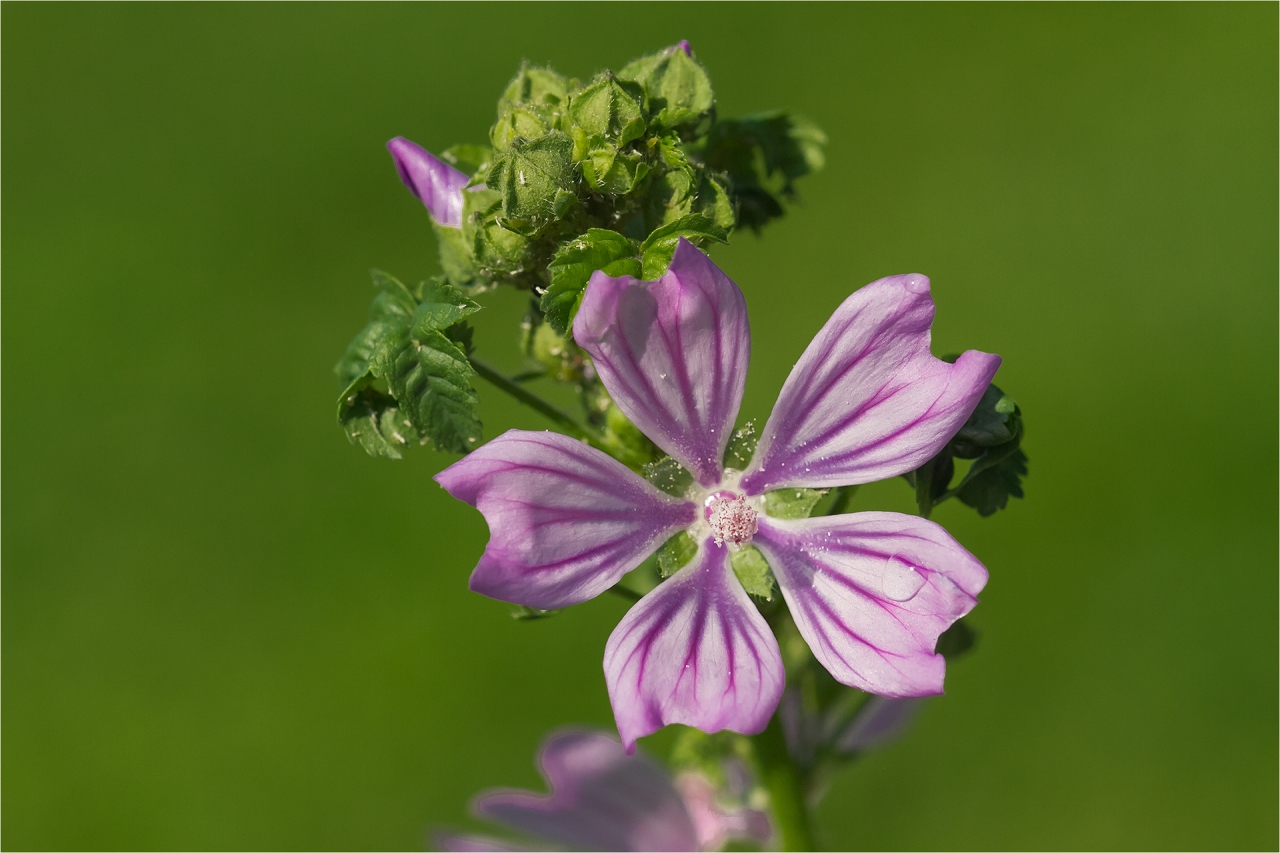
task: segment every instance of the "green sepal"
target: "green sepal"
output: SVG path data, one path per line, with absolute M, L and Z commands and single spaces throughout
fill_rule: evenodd
M 755 546 L 748 545 L 730 553 L 730 564 L 736 576 L 747 593 L 771 602 L 776 584 L 774 576 L 764 556 Z
M 669 539 L 657 550 L 657 557 L 659 572 L 663 578 L 669 577 L 689 563 L 697 553 L 698 543 L 686 532 L 682 531 Z
M 439 261 L 443 272 L 450 284 L 464 291 L 472 291 L 482 287 L 487 283 L 479 276 L 472 246 L 463 230 L 464 229 L 440 225 L 432 220 L 432 228 L 437 240 Z
M 622 412 L 616 405 L 611 403 L 605 414 L 604 428 L 601 437 L 603 449 L 619 461 L 634 469 L 640 469 L 651 462 L 657 451 L 656 447 Z
M 634 242 L 616 232 L 603 229 L 589 229 L 585 234 L 564 244 L 554 255 L 548 268 L 552 281 L 542 297 L 540 305 L 548 323 L 558 334 L 567 335 L 579 307 L 589 279 L 597 269 L 611 276 L 640 275 L 642 266 L 636 256 L 638 249 Z
M 809 517 L 814 507 L 825 495 L 827 491 L 802 488 L 785 488 L 772 491 L 765 494 L 764 510 L 768 516 L 781 519 L 801 519 Z
M 693 474 L 682 466 L 674 459 L 668 456 L 664 457 L 643 467 L 643 475 L 650 483 L 663 492 L 678 497 L 683 497 L 693 482 Z
M 531 236 L 564 213 L 556 213 L 566 196 L 572 198 L 575 193 L 576 176 L 573 160 L 573 141 L 561 132 L 551 132 L 531 141 L 515 140 L 508 151 L 495 162 L 488 175 L 487 186 L 500 194 L 502 214 L 498 224 L 519 234 Z
M 709 111 L 714 103 L 714 95 L 708 75 L 701 65 L 679 49 L 669 50 L 639 59 L 625 66 L 617 75 L 622 80 L 633 80 L 642 86 L 645 94 L 645 106 L 651 117 L 650 125 L 662 128 L 674 128 L 697 120 Z
M 609 140 L 619 148 L 643 136 L 647 127 L 643 113 L 644 91 L 637 83 L 618 79 L 607 73 L 570 98 L 568 112 L 570 123 L 588 136 L 596 136 Z
M 642 279 L 654 280 L 667 271 L 680 237 L 684 237 L 698 247 L 710 241 L 728 243 L 728 233 L 711 219 L 694 213 L 662 226 L 652 232 L 641 245 L 642 261 Z
M 441 152 L 440 158 L 451 165 L 468 175 L 474 175 L 482 171 L 487 171 L 493 160 L 493 149 L 489 145 L 457 144 Z
M 723 459 L 723 466 L 740 471 L 744 470 L 750 462 L 758 445 L 759 437 L 754 420 L 748 422 L 733 432 L 727 445 Z
M 596 192 L 616 196 L 628 195 L 647 177 L 650 168 L 640 153 L 619 151 L 617 147 L 596 137 L 588 143 L 589 147 L 581 163 L 583 179 L 589 188 Z
M 511 616 L 514 620 L 524 622 L 541 620 L 555 615 L 560 612 L 558 609 L 544 610 L 522 605 L 514 605 L 511 611 Z

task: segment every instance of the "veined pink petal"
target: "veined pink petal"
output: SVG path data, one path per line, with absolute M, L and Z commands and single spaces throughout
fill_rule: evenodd
M 762 434 L 757 452 L 740 484 L 749 495 L 787 486 L 818 488 L 865 483 L 900 475 L 930 460 L 969 418 L 1000 364 L 1000 357 L 976 351 L 965 352 L 953 366 L 934 357 L 930 351 L 930 328 L 935 311 L 926 276 L 900 275 L 879 280 L 856 291 L 841 305 L 816 336 L 790 374 Z
M 480 797 L 474 803 L 475 812 L 531 834 L 576 849 L 611 851 L 686 851 L 698 849 L 698 834 L 682 797 L 665 771 L 643 755 L 627 755 L 618 741 L 596 732 L 567 732 L 554 737 L 544 746 L 538 762 L 552 792 L 548 797 L 520 791 L 496 792 Z
M 605 675 L 618 729 L 628 750 L 633 749 L 636 739 L 671 723 L 687 724 L 709 733 L 725 729 L 752 735 L 764 729 L 779 700 L 784 684 L 783 666 L 776 638 L 729 568 L 728 550 L 707 538 L 692 561 L 633 606 L 608 639 L 604 661 Z
M 740 289 L 697 248 L 681 237 L 667 273 L 654 282 L 641 281 L 629 276 L 613 278 L 598 270 L 590 280 L 573 326 L 574 338 L 591 356 L 603 384 L 619 407 L 653 442 L 692 472 L 703 486 L 713 486 L 721 480 L 721 461 L 741 403 L 750 353 L 750 335 L 745 302 Z
M 470 180 L 467 175 L 433 155 L 415 143 L 402 137 L 396 137 L 386 144 L 393 157 L 398 174 L 405 185 L 426 207 L 431 215 L 439 224 L 451 227 L 460 227 L 462 222 L 463 189 Z
M 977 604 L 976 596 L 986 583 L 987 570 L 939 525 L 921 518 L 896 513 L 870 512 L 795 520 L 783 520 L 761 516 L 754 542 L 770 563 L 797 627 L 817 659 L 840 683 L 892 698 L 941 694 L 946 662 L 933 652 L 939 635 Z
M 490 597 L 537 608 L 552 609 L 583 602 L 603 592 L 640 563 L 677 530 L 696 519 L 696 505 L 664 494 L 608 455 L 559 433 L 509 430 L 434 477 L 451 495 L 480 509 L 490 527 L 490 541 L 470 580 L 470 589 Z

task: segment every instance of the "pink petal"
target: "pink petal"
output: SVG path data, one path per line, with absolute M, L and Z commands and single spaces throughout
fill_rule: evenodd
M 461 226 L 463 201 L 462 190 L 470 182 L 467 175 L 436 157 L 415 143 L 402 137 L 396 137 L 386 144 L 393 157 L 398 174 L 405 185 L 426 207 L 431 215 L 439 224 L 455 228 Z
M 976 596 L 986 583 L 987 570 L 939 525 L 921 518 L 896 513 L 870 512 L 788 521 L 761 516 L 753 543 L 766 555 L 797 626 L 816 658 L 839 682 L 890 698 L 941 694 L 945 667 L 944 657 L 933 653 L 939 635 L 977 604 Z
M 681 237 L 667 273 L 655 281 L 641 281 L 629 276 L 613 278 L 597 270 L 590 280 L 573 327 L 575 339 L 591 355 L 600 378 L 620 409 L 654 442 L 693 473 L 705 487 L 720 482 L 721 461 L 741 403 L 750 352 L 750 336 L 745 301 L 739 288 L 698 249 Z
M 921 706 L 926 700 L 922 698 L 907 698 L 897 699 L 875 696 L 870 699 L 865 707 L 860 710 L 855 721 L 837 737 L 835 744 L 837 750 L 850 753 L 878 747 L 899 737 L 911 723 Z
M 696 517 L 696 505 L 664 494 L 608 455 L 559 433 L 509 430 L 434 477 L 451 495 L 480 509 L 490 527 L 490 541 L 470 580 L 470 589 L 490 597 L 538 608 L 553 609 L 579 603 L 602 593 L 639 564 L 677 530 L 690 524 Z
M 523 792 L 498 792 L 479 797 L 474 804 L 475 812 L 544 839 L 574 848 L 607 851 L 681 851 L 698 849 L 698 835 L 682 798 L 665 771 L 643 755 L 628 756 L 617 741 L 600 733 L 570 732 L 553 737 L 542 749 L 538 763 L 552 791 L 550 797 Z
M 930 351 L 930 327 L 935 313 L 926 276 L 903 274 L 873 282 L 850 295 L 825 324 L 790 373 L 763 433 L 755 457 L 741 483 L 749 495 L 787 486 L 817 488 L 864 483 L 893 477 L 915 469 L 934 456 L 966 422 L 999 367 L 1000 357 L 976 351 L 965 352 L 953 366 L 934 357 Z
M 605 650 L 604 669 L 618 729 L 628 750 L 634 748 L 636 739 L 669 724 L 682 723 L 710 733 L 724 729 L 751 735 L 763 730 L 778 703 L 784 684 L 784 673 L 777 640 L 730 570 L 727 549 L 707 538 L 691 562 L 632 607 L 610 637 Z

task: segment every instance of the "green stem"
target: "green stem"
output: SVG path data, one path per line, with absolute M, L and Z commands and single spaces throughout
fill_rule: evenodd
M 600 439 L 595 432 L 579 424 L 572 417 L 478 359 L 469 358 L 471 365 L 482 378 L 519 401 L 544 415 L 568 434 L 598 446 Z
M 786 851 L 812 851 L 817 849 L 812 830 L 808 808 L 805 797 L 804 781 L 799 770 L 789 754 L 782 726 L 780 712 L 776 712 L 762 733 L 752 738 L 761 779 L 769 793 L 775 822 Z

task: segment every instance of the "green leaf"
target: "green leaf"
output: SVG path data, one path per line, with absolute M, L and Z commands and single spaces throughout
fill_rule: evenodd
M 1026 476 L 1028 459 L 1024 452 L 1015 446 L 1005 455 L 982 467 L 975 475 L 972 469 L 956 490 L 956 495 L 963 503 L 976 509 L 980 516 L 987 517 L 1006 507 L 1009 497 L 1023 498 L 1024 494 L 1021 484 L 1021 477 Z M 974 462 L 974 469 L 987 460 L 985 456 Z
M 571 122 L 588 136 L 598 136 L 608 140 L 620 147 L 641 137 L 645 133 L 646 124 L 642 109 L 644 97 L 643 89 L 633 82 L 620 80 L 607 74 L 570 98 L 568 114 Z
M 745 469 L 753 457 L 759 438 L 754 419 L 735 430 L 728 443 L 723 459 L 723 466 L 741 471 Z
M 468 362 L 464 348 L 438 330 L 416 330 L 413 338 L 407 332 L 396 342 L 379 353 L 372 366 L 374 373 L 387 381 L 391 392 L 419 432 L 428 436 L 439 449 L 463 454 L 478 445 L 481 434 L 481 425 L 476 412 L 478 401 L 469 381 L 476 374 Z
M 823 149 L 827 141 L 825 134 L 811 121 L 782 112 L 776 111 L 735 120 L 718 121 L 711 129 L 705 140 L 698 142 L 698 153 L 709 170 L 729 175 L 733 200 L 737 207 L 739 224 L 758 229 L 771 219 L 783 215 L 782 199 L 794 197 L 794 181 L 823 168 L 825 161 Z
M 747 593 L 768 601 L 772 600 L 776 582 L 769 566 L 762 553 L 754 546 L 748 545 L 730 553 L 731 568 Z
M 575 317 L 589 279 L 597 269 L 611 276 L 631 275 L 639 276 L 641 272 L 640 261 L 635 257 L 638 250 L 633 242 L 617 232 L 601 229 L 590 229 L 582 236 L 564 244 L 552 259 L 548 268 L 552 281 L 542 297 L 540 306 L 546 317 L 546 322 L 561 335 L 567 334 Z
M 346 387 L 368 371 L 371 358 L 389 336 L 407 324 L 416 306 L 416 301 L 408 288 L 396 279 L 383 271 L 374 269 L 370 271 L 374 285 L 378 290 L 369 311 L 369 322 L 351 342 L 346 351 L 335 367 L 335 372 L 341 385 Z
M 563 133 L 552 132 L 531 141 L 515 140 L 506 154 L 495 163 L 489 174 L 488 186 L 500 194 L 502 213 L 501 226 L 527 236 L 536 233 L 542 226 L 556 218 L 557 196 L 574 193 L 576 181 L 573 159 L 573 141 Z
M 808 518 L 813 508 L 827 491 L 801 488 L 787 488 L 768 492 L 765 496 L 765 513 L 771 517 L 782 519 L 799 519 Z
M 462 295 L 458 290 L 439 280 L 430 280 L 425 283 L 410 324 L 414 334 L 423 334 L 432 330 L 444 330 L 480 310 L 480 305 Z
M 347 386 L 339 400 L 338 419 L 349 439 L 373 455 L 399 459 L 401 448 L 429 437 L 440 449 L 467 452 L 480 440 L 480 423 L 476 413 L 477 399 L 469 381 L 474 373 L 466 357 L 471 332 L 462 320 L 480 308 L 444 281 L 434 280 L 421 284 L 419 298 L 395 278 L 375 270 L 374 281 L 379 290 L 370 313 L 371 321 L 351 344 L 336 370 Z
M 663 578 L 669 577 L 689 563 L 697 553 L 698 543 L 686 532 L 681 532 L 670 538 L 657 552 L 657 556 L 659 571 Z
M 401 414 L 394 399 L 367 386 L 368 379 L 362 378 L 351 385 L 339 400 L 339 422 L 350 442 L 359 445 L 371 456 L 400 459 L 402 448 L 420 442 L 420 437 L 410 421 Z
M 456 287 L 469 289 L 483 286 L 485 282 L 479 274 L 471 245 L 462 229 L 440 225 L 433 221 L 432 225 L 437 241 L 440 264 L 446 278 Z
M 680 237 L 684 237 L 695 245 L 702 245 L 710 241 L 727 243 L 727 231 L 710 219 L 700 214 L 688 215 L 655 229 L 640 247 L 643 257 L 641 277 L 646 280 L 656 279 L 667 271 Z

